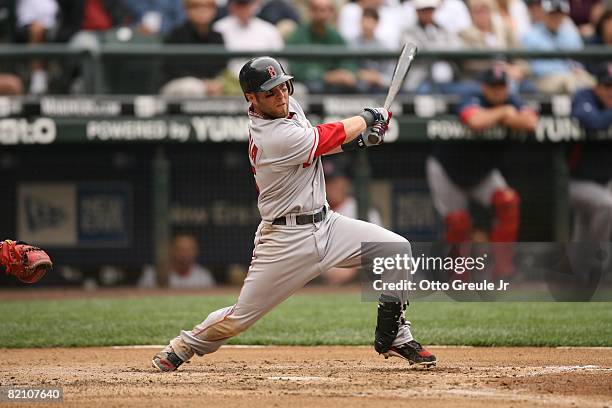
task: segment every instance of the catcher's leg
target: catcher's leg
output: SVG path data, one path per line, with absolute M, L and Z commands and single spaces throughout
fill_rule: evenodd
M 379 226 L 358 220 L 348 218 L 336 213 L 331 213 L 327 234 L 328 238 L 322 265 L 323 270 L 333 267 L 360 267 L 361 256 L 373 257 L 393 255 L 400 251 L 408 257 L 412 256 L 410 243 L 403 237 Z M 399 356 L 406 359 L 412 364 L 435 365 L 436 358 L 415 341 L 410 330 L 412 324 L 405 319 L 405 311 L 408 305 L 408 293 L 404 290 L 382 290 L 379 297 L 374 346 L 376 351 L 387 356 Z M 382 275 L 383 282 L 398 282 L 409 277 L 409 271 L 400 269 L 386 271 Z M 371 244 L 362 247 L 362 242 Z M 364 254 L 361 250 L 370 252 Z
M 286 226 L 265 226 L 258 229 L 252 263 L 235 305 L 214 311 L 202 322 L 189 331 L 182 331 L 178 337 L 171 341 L 170 345 L 155 356 L 153 362 L 154 366 L 163 371 L 172 371 L 185 361 L 192 357 L 194 353 L 201 355 L 213 353 L 231 338 L 244 331 L 273 308 L 321 273 L 312 225 L 294 227 Z

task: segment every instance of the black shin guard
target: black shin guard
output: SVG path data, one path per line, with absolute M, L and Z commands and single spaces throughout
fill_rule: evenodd
M 378 303 L 377 320 L 377 324 L 375 332 L 375 340 L 374 344 L 375 350 L 379 353 L 386 353 L 391 346 L 397 335 L 401 321 L 403 318 L 403 311 L 405 308 L 397 298 L 381 295 Z

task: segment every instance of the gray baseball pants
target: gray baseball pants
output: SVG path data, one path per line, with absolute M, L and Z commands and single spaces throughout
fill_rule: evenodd
M 300 225 L 280 225 L 260 224 L 255 235 L 253 257 L 249 270 L 237 300 L 233 306 L 220 309 L 209 314 L 205 320 L 190 331 L 182 331 L 179 337 L 199 355 L 212 353 L 231 338 L 246 330 L 268 312 L 321 273 L 332 267 L 342 267 L 351 268 L 360 266 L 362 242 L 404 243 L 403 252 L 412 257 L 411 248 L 406 239 L 379 226 L 346 217 L 329 210 L 326 219 L 316 224 Z M 393 345 L 399 345 L 412 340 L 409 322 L 401 326 Z M 407 301 L 407 293 L 403 291 L 383 291 L 382 294 L 400 299 L 403 303 Z

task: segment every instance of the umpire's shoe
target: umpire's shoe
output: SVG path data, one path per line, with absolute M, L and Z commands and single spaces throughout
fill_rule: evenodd
M 412 365 L 414 364 L 426 367 L 435 366 L 437 361 L 436 357 L 422 346 L 417 341 L 413 340 L 398 346 L 391 346 L 388 352 L 384 353 L 383 354 L 385 358 L 394 357 L 399 357 L 407 360 Z
M 194 354 L 193 350 L 179 338 L 175 338 L 162 350 L 153 357 L 152 363 L 153 367 L 163 372 L 168 372 L 175 371 L 178 367 L 191 358 Z

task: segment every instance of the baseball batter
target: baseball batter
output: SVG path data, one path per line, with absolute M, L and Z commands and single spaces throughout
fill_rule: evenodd
M 268 312 L 322 272 L 332 267 L 358 267 L 362 254 L 361 243 L 400 243 L 404 252 L 411 256 L 410 244 L 403 237 L 376 225 L 345 217 L 330 210 L 326 200 L 324 175 L 320 156 L 371 146 L 366 135 L 374 132 L 383 137 L 389 123 L 390 113 L 382 108 L 367 108 L 359 115 L 337 122 L 312 126 L 297 101 L 290 96 L 293 92 L 292 76 L 288 75 L 278 61 L 268 56 L 250 59 L 241 69 L 239 77 L 244 96 L 250 104 L 248 114 L 250 119 L 248 153 L 258 192 L 258 206 L 262 220 L 256 231 L 251 265 L 235 305 L 212 312 L 190 331 L 183 331 L 153 358 L 153 366 L 162 371 L 173 371 L 195 354 L 200 356 L 214 352 L 232 337 L 247 329 Z M 437 358 L 414 340 L 404 315 L 408 302 L 404 291 L 385 291 L 380 294 L 374 346 L 377 352 L 384 355 L 402 357 L 412 364 L 435 365 Z M 372 244 L 375 252 L 378 244 Z

